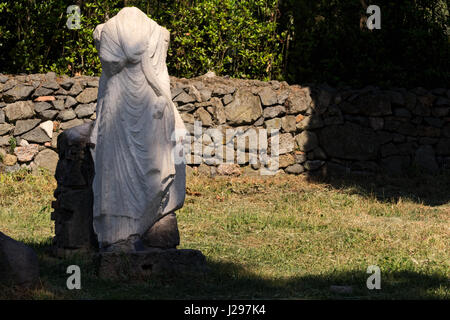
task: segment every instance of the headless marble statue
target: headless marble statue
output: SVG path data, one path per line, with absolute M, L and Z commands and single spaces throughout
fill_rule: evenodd
M 93 211 L 93 224 L 101 249 L 117 243 L 138 239 L 161 218 L 182 207 L 185 196 L 185 168 L 184 157 L 181 141 L 186 131 L 182 119 L 171 100 L 170 81 L 165 61 L 170 38 L 170 33 L 135 7 L 126 7 L 105 23 L 97 26 L 94 32 L 94 38 L 102 65 L 97 104 L 97 118 L 90 139 L 95 146 L 92 150 L 95 172 L 93 183 L 94 204 Z

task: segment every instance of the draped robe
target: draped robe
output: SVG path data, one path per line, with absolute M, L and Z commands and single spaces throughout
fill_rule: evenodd
M 106 246 L 136 235 L 140 236 L 152 226 L 161 217 L 182 207 L 185 196 L 185 167 L 183 150 L 180 139 L 185 133 L 183 121 L 171 100 L 170 81 L 165 61 L 170 37 L 169 32 L 148 17 L 137 8 L 124 8 L 117 15 L 95 29 L 94 37 L 102 65 L 97 104 L 97 117 L 91 136 L 91 142 L 96 145 L 92 152 L 95 170 L 93 185 L 94 200 L 93 215 L 94 230 L 97 234 L 100 246 Z

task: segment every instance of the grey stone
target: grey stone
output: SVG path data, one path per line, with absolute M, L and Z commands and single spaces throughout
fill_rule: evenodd
M 39 267 L 38 258 L 35 252 L 29 247 L 22 243 L 11 238 L 0 232 L 0 283 L 10 286 L 11 285 L 16 285 L 29 287 L 37 284 L 39 280 Z
M 296 131 L 296 117 L 292 115 L 289 115 L 282 118 L 281 119 L 281 128 L 286 132 L 292 132 Z
M 357 162 L 353 162 L 351 166 L 351 170 L 354 172 L 364 173 L 366 174 L 379 172 L 380 171 L 379 167 L 376 162 L 370 161 L 355 161 Z
M 294 137 L 289 133 L 279 134 L 279 153 L 280 155 L 292 152 L 294 150 L 295 142 Z
M 0 110 L 0 124 L 6 123 L 5 122 L 5 114 L 3 110 Z
M 334 97 L 334 90 L 330 88 L 322 88 L 319 93 L 318 98 L 318 105 L 321 110 L 322 111 L 326 110 L 331 103 Z
M 365 94 L 357 97 L 354 101 L 352 110 L 347 110 L 348 113 L 362 114 L 368 116 L 379 116 L 388 115 L 392 114 L 391 105 L 391 100 L 389 94 L 375 93 L 371 93 L 369 94 Z
M 217 168 L 217 174 L 223 176 L 238 176 L 242 173 L 239 165 L 237 164 L 232 163 L 230 164 L 226 163 L 224 164 L 220 164 Z
M 36 102 L 38 103 L 34 103 L 34 110 L 39 113 L 40 113 L 45 110 L 51 109 L 52 107 L 53 106 L 46 102 Z M 57 100 L 55 101 L 59 101 L 61 100 Z
M 31 130 L 37 126 L 41 121 L 40 119 L 31 119 L 27 120 L 18 120 L 16 123 L 15 127 L 14 132 L 13 131 L 14 136 L 20 135 Z
M 107 252 L 101 253 L 97 256 L 99 268 L 98 275 L 101 279 L 117 279 L 115 280 L 142 279 L 154 275 L 170 275 L 174 276 L 194 274 L 206 274 L 209 270 L 204 256 L 199 250 L 184 249 L 180 250 L 176 249 L 168 249 L 151 248 L 142 251 L 126 253 L 118 252 Z M 127 264 L 126 270 L 122 267 Z
M 78 103 L 75 98 L 74 98 L 70 96 L 68 96 L 65 101 L 64 109 L 68 109 L 72 107 Z M 61 110 L 63 109 L 58 109 Z M 56 108 L 56 105 L 55 106 Z
M 412 116 L 411 112 L 408 109 L 404 108 L 395 108 L 394 111 L 394 115 L 398 117 L 400 117 L 411 118 Z
M 62 130 L 66 130 L 74 127 L 77 126 L 84 124 L 84 121 L 80 119 L 74 119 L 69 121 L 61 123 L 60 127 Z
M 391 101 L 391 104 L 397 106 L 405 106 L 405 99 L 402 94 L 402 93 L 395 91 L 387 91 L 387 93 L 390 97 Z
M 0 136 L 0 146 L 9 146 L 10 144 L 10 142 L 9 142 L 12 137 L 7 135 L 8 136 Z
M 226 123 L 226 116 L 224 107 L 221 100 L 217 97 L 213 97 L 208 103 L 209 107 L 208 106 L 208 111 L 213 115 L 215 120 L 217 120 L 218 124 L 222 124 Z
M 312 115 L 304 118 L 299 122 L 296 124 L 296 128 L 300 130 L 311 130 L 320 128 L 324 126 L 324 123 L 319 115 Z
M 3 100 L 7 103 L 12 103 L 19 100 L 24 100 L 29 97 L 34 90 L 34 87 L 20 84 L 3 93 Z
M 68 93 L 71 96 L 76 96 L 80 94 L 83 90 L 83 88 L 79 81 L 75 81 L 73 85 L 71 87 Z
M 142 240 L 145 245 L 149 247 L 155 247 L 165 249 L 175 248 L 179 245 L 180 241 L 179 233 L 178 229 L 176 216 L 174 213 L 170 213 L 159 220 L 143 235 Z
M 417 166 L 424 171 L 431 174 L 436 174 L 439 170 L 438 163 L 437 165 L 435 154 L 433 147 L 432 147 L 428 145 L 424 145 L 419 147 L 416 152 L 414 161 Z
M 294 156 L 295 162 L 299 164 L 300 164 L 304 163 L 307 159 L 306 153 L 296 153 Z
M 428 137 L 440 137 L 441 130 L 438 128 L 431 126 L 425 126 L 421 125 L 419 126 L 418 126 L 416 135 Z M 412 135 L 411 133 L 410 135 Z M 400 133 L 400 130 L 399 131 Z
M 88 87 L 98 88 L 99 84 L 99 79 L 95 79 L 95 80 L 88 81 L 87 84 Z
M 318 147 L 312 151 L 313 153 L 314 159 L 319 160 L 324 160 L 328 157 L 327 156 L 325 153 L 322 148 Z
M 232 102 L 233 100 L 233 96 L 230 94 L 225 95 L 222 99 L 223 103 L 223 105 L 226 105 Z
M 254 122 L 253 126 L 258 127 L 263 125 L 264 123 L 264 117 L 260 117 L 259 119 Z
M 213 123 L 211 116 L 202 106 L 201 108 L 199 108 L 195 111 L 194 116 L 195 117 L 201 121 L 202 125 L 208 127 L 212 125 Z
M 398 149 L 394 143 L 387 143 L 389 144 L 382 145 L 380 149 L 381 156 L 384 157 L 401 154 L 400 153 L 400 150 Z
M 450 99 L 444 98 L 445 97 L 440 97 L 436 99 L 435 105 L 438 107 L 446 106 L 450 106 Z
M 38 127 L 37 127 L 32 130 L 22 135 L 21 138 L 26 140 L 30 142 L 41 143 L 43 143 L 51 141 L 51 140 L 42 128 Z
M 225 107 L 225 113 L 227 118 L 231 124 L 249 124 L 253 122 L 259 118 L 262 114 L 262 109 L 259 97 L 255 96 L 249 89 L 239 89 L 236 93 L 233 101 Z
M 54 174 L 57 166 L 58 160 L 59 158 L 57 153 L 49 149 L 44 149 L 36 155 L 34 162 L 39 167 L 47 169 L 53 174 Z
M 77 101 L 82 104 L 87 104 L 93 102 L 97 100 L 98 90 L 98 88 L 87 88 L 79 94 L 76 98 Z
M 289 96 L 289 90 L 283 90 L 279 93 L 278 94 L 277 98 L 277 102 L 279 105 L 283 105 Z
M 185 113 L 181 113 L 180 115 L 182 119 L 185 124 L 187 123 L 188 124 L 194 124 L 195 119 L 193 114 Z
M 191 85 L 191 86 L 188 87 L 188 93 L 189 95 L 194 97 L 197 102 L 202 102 L 202 98 L 200 93 L 196 87 Z
M 278 105 L 276 106 L 264 108 L 263 113 L 263 117 L 267 119 L 274 118 L 285 113 L 286 113 L 286 109 L 284 106 Z
M 362 127 L 354 124 L 349 123 L 345 125 L 335 125 L 326 127 L 321 130 L 319 134 L 321 146 L 325 151 L 328 156 L 344 159 L 367 160 L 376 158 L 379 147 L 379 141 L 376 133 L 371 129 Z
M 178 87 L 171 89 L 171 99 L 174 100 L 174 98 L 178 96 L 180 93 L 184 92 L 184 89 L 181 87 Z
M 419 144 L 424 145 L 434 145 L 438 143 L 439 139 L 435 138 L 432 138 L 424 137 L 419 139 Z
M 450 113 L 450 108 L 448 107 L 436 107 L 432 109 L 432 115 L 439 118 L 448 116 Z
M 182 112 L 190 112 L 196 109 L 196 106 L 194 104 L 190 103 L 186 104 L 184 104 L 180 106 L 177 106 L 177 109 Z
M 207 88 L 202 88 L 204 89 L 199 90 L 202 100 L 203 101 L 208 101 L 212 96 L 212 90 L 211 90 Z
M 3 135 L 10 132 L 14 129 L 14 126 L 7 123 L 2 123 L 4 124 L 0 124 L 0 135 Z
M 267 120 L 264 122 L 266 130 L 267 129 L 281 129 L 281 119 L 279 118 L 272 118 L 274 119 Z
M 264 88 L 260 90 L 258 94 L 261 100 L 262 105 L 265 106 L 271 106 L 277 104 L 278 98 L 276 93 L 272 88 L 268 87 L 264 87 Z
M 76 116 L 75 112 L 71 109 L 67 109 L 60 112 L 59 113 L 57 117 L 57 119 L 64 121 L 72 120 L 72 119 L 76 118 Z
M 317 136 L 314 132 L 308 131 L 303 131 L 303 132 L 295 137 L 296 142 L 298 147 L 299 147 L 300 151 L 307 152 L 312 150 L 318 146 L 318 140 Z
M 393 175 L 402 175 L 406 169 L 410 164 L 410 160 L 408 156 L 392 156 L 381 159 L 381 163 L 382 165 L 387 172 Z
M 44 82 L 42 85 L 42 87 L 50 89 L 57 90 L 59 89 L 59 86 L 57 82 L 55 81 L 47 81 L 49 82 Z
M 345 115 L 344 118 L 346 121 L 354 123 L 364 127 L 368 127 L 369 126 L 369 122 L 368 118 L 364 116 L 352 115 Z
M 58 111 L 54 110 L 45 110 L 39 113 L 43 120 L 51 120 L 55 119 L 55 118 L 58 113 Z
M 370 116 L 369 121 L 371 128 L 375 130 L 375 131 L 383 129 L 384 125 L 384 119 L 380 117 L 371 117 Z
M 184 91 L 183 91 L 172 100 L 175 102 L 181 103 L 183 104 L 192 103 L 196 102 L 196 98 L 194 96 L 190 95 Z
M 442 131 L 442 135 L 445 137 L 446 137 L 450 138 L 450 123 L 448 124 L 447 125 L 443 127 Z
M 67 90 L 71 90 L 70 89 L 72 86 L 74 82 L 74 80 L 70 78 L 67 79 L 60 83 L 60 85 L 63 89 Z
M 297 163 L 287 167 L 285 170 L 286 173 L 293 174 L 299 174 L 303 172 L 304 172 L 304 168 L 301 164 L 297 164 Z
M 2 83 L 2 84 L 9 80 L 9 77 L 5 75 L 1 74 L 0 75 L 0 83 Z
M 79 105 L 75 108 L 75 112 L 78 118 L 82 118 L 91 116 L 95 111 L 96 107 L 97 106 L 93 103 L 89 103 L 91 104 L 85 104 Z
M 13 173 L 19 171 L 21 168 L 19 164 L 17 163 L 11 166 L 6 166 L 3 168 L 5 173 Z
M 92 182 L 94 175 L 94 170 L 93 163 L 89 148 L 87 144 L 92 127 L 89 123 L 65 131 L 58 136 L 58 147 L 59 159 L 55 174 L 57 184 L 57 188 L 54 193 L 56 200 L 51 204 L 54 209 L 51 217 L 55 222 L 55 232 L 54 245 L 55 252 L 59 257 L 78 250 L 94 250 L 98 248 L 98 243 L 93 228 L 93 201 Z M 70 215 L 66 214 L 70 211 Z
M 335 105 L 333 105 L 328 107 L 328 109 L 324 112 L 323 116 L 325 125 L 336 125 L 343 124 L 344 120 L 341 110 Z
M 441 119 L 432 117 L 425 117 L 424 120 L 424 122 L 432 126 L 437 127 L 442 127 L 444 123 L 445 122 Z
M 448 138 L 441 138 L 438 143 L 436 147 L 436 153 L 440 155 L 450 155 L 450 139 Z
M 229 94 L 233 94 L 236 90 L 236 88 L 230 86 L 224 85 L 216 85 L 218 86 L 214 87 L 212 94 L 214 96 L 223 96 Z
M 291 154 L 282 154 L 284 155 L 280 155 L 278 159 L 279 163 L 279 168 L 286 168 L 290 166 L 295 164 L 295 159 L 293 155 Z
M 35 113 L 34 112 L 34 107 L 32 102 L 30 101 L 20 101 L 13 103 L 6 106 L 3 110 L 5 113 L 6 117 L 9 121 L 13 121 L 31 118 Z
M 309 88 L 305 88 L 291 87 L 290 93 L 286 101 L 286 108 L 288 114 L 295 114 L 299 113 L 304 112 L 310 107 L 312 103 L 312 99 L 310 95 L 310 91 Z
M 325 161 L 319 160 L 309 160 L 304 163 L 304 168 L 309 171 L 313 171 L 318 169 L 324 165 L 325 163 Z
M 66 105 L 70 105 L 70 107 L 76 104 L 76 103 L 75 99 L 72 97 L 68 97 L 67 100 L 71 101 L 69 102 L 65 102 L 64 100 L 60 99 L 52 101 L 52 104 L 55 109 L 60 110 L 60 111 L 65 109 L 66 107 Z M 74 101 L 75 103 L 73 103 Z
M 32 96 L 34 98 L 36 98 L 42 96 L 48 96 L 52 94 L 53 94 L 53 90 L 46 88 L 42 87 L 38 87 L 34 92 Z
M 56 73 L 54 72 L 47 72 L 44 76 L 45 81 L 50 82 L 52 82 L 56 80 Z

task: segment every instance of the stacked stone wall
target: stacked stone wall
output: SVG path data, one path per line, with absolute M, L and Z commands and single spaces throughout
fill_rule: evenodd
M 276 172 L 283 171 L 290 174 L 325 173 L 348 174 L 374 174 L 384 172 L 392 174 L 403 174 L 411 170 L 419 170 L 432 174 L 438 174 L 444 169 L 450 168 L 450 90 L 446 88 L 427 90 L 423 88 L 408 89 L 400 88 L 382 89 L 374 87 L 337 89 L 326 86 L 309 86 L 289 85 L 285 82 L 272 81 L 268 82 L 234 79 L 207 74 L 201 77 L 190 79 L 171 78 L 172 99 L 193 138 L 187 161 L 191 170 L 209 174 L 257 174 L 271 163 L 260 155 L 272 153 L 270 137 L 276 137 L 279 143 Z M 69 77 L 48 73 L 27 75 L 0 75 L 0 170 L 10 172 L 24 167 L 33 170 L 40 166 L 55 171 L 58 158 L 57 147 L 57 136 L 69 128 L 96 120 L 96 104 L 99 77 Z M 242 135 L 255 135 L 259 137 L 256 149 L 249 145 L 239 146 L 236 140 Z M 219 142 L 210 134 L 214 130 L 223 132 L 225 137 Z M 218 157 L 230 148 L 233 159 Z M 201 133 L 196 132 L 194 124 L 200 122 Z M 263 142 L 263 131 L 268 133 L 267 141 Z M 224 134 L 227 130 L 235 133 L 231 137 Z

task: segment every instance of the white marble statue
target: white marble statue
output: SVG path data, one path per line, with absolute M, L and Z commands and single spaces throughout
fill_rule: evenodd
M 126 7 L 105 23 L 97 26 L 94 32 L 94 38 L 99 54 L 102 66 L 97 105 L 97 117 L 90 140 L 96 146 L 92 151 L 95 169 L 95 175 L 93 183 L 94 203 L 93 213 L 94 229 L 98 237 L 100 246 L 104 247 L 141 236 L 160 218 L 178 209 L 183 205 L 185 196 L 185 170 L 184 157 L 180 156 L 182 149 L 180 141 L 186 132 L 183 122 L 171 99 L 170 82 L 165 60 L 170 38 L 170 33 L 135 7 Z

